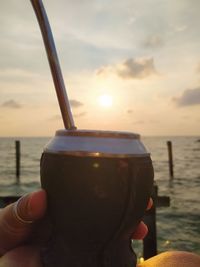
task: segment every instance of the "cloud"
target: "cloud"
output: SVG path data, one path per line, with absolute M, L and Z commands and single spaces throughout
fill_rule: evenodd
M 145 78 L 150 75 L 155 74 L 156 72 L 154 65 L 154 61 L 153 58 L 139 59 L 130 59 L 132 58 L 128 59 L 122 64 L 120 69 L 118 71 L 118 75 L 125 79 L 141 79 Z
M 188 26 L 186 25 L 180 25 L 178 26 L 177 26 L 174 28 L 175 32 L 182 32 L 186 30 L 187 30 Z
M 164 40 L 160 37 L 162 36 L 156 35 L 151 35 L 150 37 L 149 35 L 143 43 L 143 46 L 146 48 L 158 48 L 163 46 L 164 44 Z
M 133 124 L 142 124 L 146 123 L 142 120 L 137 120 L 139 121 L 134 121 Z
M 71 107 L 76 108 L 78 108 L 84 105 L 83 103 L 74 99 L 70 99 L 72 100 L 69 100 Z
M 133 59 L 135 58 L 130 58 L 128 59 L 127 59 L 123 62 L 119 64 L 112 66 L 107 66 L 103 67 L 98 70 L 97 71 L 97 75 L 107 75 L 111 73 L 112 73 L 123 79 L 144 79 L 152 75 L 156 75 L 158 74 L 155 68 L 154 63 L 154 59 L 152 58 L 141 58 Z
M 129 114 L 133 114 L 133 110 L 132 109 L 128 109 L 127 112 Z
M 75 116 L 76 118 L 85 116 L 87 113 L 88 112 L 81 112 L 77 114 L 74 114 L 74 118 Z
M 62 116 L 59 114 L 55 114 L 57 115 L 53 115 L 53 116 L 49 118 L 49 121 L 58 121 L 62 120 Z M 85 111 L 74 114 L 73 115 L 74 118 L 77 118 L 85 116 L 87 113 L 88 112 L 83 112 Z
M 200 87 L 197 87 L 197 88 L 185 90 L 182 95 L 178 98 L 174 98 L 173 101 L 175 101 L 178 106 L 187 106 L 196 105 L 200 104 Z
M 57 114 L 58 115 L 55 115 L 49 118 L 49 121 L 58 121 L 62 120 L 62 116 Z M 82 117 L 86 115 L 88 113 L 86 112 L 82 112 L 74 114 L 73 113 L 73 117 L 76 118 Z
M 14 109 L 18 109 L 22 107 L 21 105 L 14 100 L 11 99 L 11 100 L 6 101 L 1 104 L 1 107 Z
M 51 121 L 55 121 L 62 120 L 62 116 L 60 115 L 55 115 L 50 118 L 48 119 Z

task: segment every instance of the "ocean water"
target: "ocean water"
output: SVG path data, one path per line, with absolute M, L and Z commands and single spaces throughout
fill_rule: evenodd
M 198 142 L 199 137 L 143 137 L 142 140 L 150 152 L 153 162 L 155 174 L 155 180 L 158 186 L 160 196 L 170 196 L 170 207 L 163 207 L 157 208 L 157 226 L 158 252 L 170 250 L 185 250 L 194 252 L 200 254 L 200 142 Z M 39 170 L 40 158 L 44 145 L 48 142 L 50 138 L 0 138 L 0 196 L 13 195 L 20 195 L 34 190 L 40 187 L 40 177 Z M 21 181 L 20 185 L 16 185 L 15 172 L 15 140 L 21 140 Z M 173 146 L 174 170 L 174 180 L 170 181 L 169 177 L 168 162 L 168 155 L 166 141 L 171 139 Z M 139 257 L 141 254 L 141 241 L 134 241 Z

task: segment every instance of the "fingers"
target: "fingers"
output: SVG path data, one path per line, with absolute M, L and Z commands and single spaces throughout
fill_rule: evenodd
M 145 222 L 140 222 L 136 230 L 132 236 L 132 239 L 141 240 L 139 239 L 144 239 L 148 232 L 148 228 L 147 228 L 146 224 L 143 223 Z
M 148 228 L 144 222 L 140 222 L 135 232 L 134 233 L 133 232 L 132 239 L 141 240 L 139 239 L 144 239 L 148 232 Z M 151 209 L 153 205 L 153 201 L 152 198 L 150 198 L 148 203 L 147 206 L 146 210 L 150 210 Z
M 21 198 L 17 205 L 14 203 L 10 205 L 3 209 L 0 213 L 0 255 L 4 254 L 11 249 L 16 247 L 17 245 L 21 244 L 25 241 L 31 230 L 32 224 L 26 222 L 36 221 L 44 216 L 46 208 L 46 194 L 44 190 L 40 190 L 29 194 Z
M 20 246 L 8 252 L 2 257 L 0 259 L 0 266 L 3 267 L 44 267 L 42 263 L 41 262 L 41 256 L 39 248 L 34 246 Z
M 147 206 L 146 210 L 150 210 L 151 209 L 153 205 L 153 201 L 152 198 L 150 198 Z

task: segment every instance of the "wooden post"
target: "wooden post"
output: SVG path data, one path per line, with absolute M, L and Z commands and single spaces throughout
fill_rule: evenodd
M 143 220 L 148 227 L 148 233 L 146 237 L 144 238 L 143 243 L 143 258 L 146 259 L 150 258 L 156 255 L 157 255 L 157 240 L 156 221 L 156 208 L 159 207 L 169 207 L 170 205 L 170 198 L 167 196 L 159 196 L 158 193 L 158 186 L 155 184 L 154 183 L 153 190 L 153 191 L 151 196 L 153 200 L 153 205 L 151 209 L 145 213 Z
M 20 181 L 20 141 L 18 140 L 15 141 L 16 158 L 16 183 L 19 183 Z
M 145 216 L 144 219 L 145 224 L 148 226 L 148 231 L 149 229 L 147 236 L 144 238 L 143 243 L 143 255 L 144 259 L 147 259 L 157 255 L 157 240 L 156 221 L 156 205 L 158 194 L 158 189 L 157 185 L 154 185 L 153 190 L 152 197 L 154 204 L 152 208 L 148 211 L 147 211 Z
M 168 152 L 169 164 L 169 170 L 170 178 L 172 179 L 174 178 L 173 163 L 173 158 L 172 147 L 172 143 L 171 141 L 167 141 Z

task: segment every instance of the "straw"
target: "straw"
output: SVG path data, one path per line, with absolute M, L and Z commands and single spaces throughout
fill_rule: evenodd
M 42 0 L 30 0 L 32 4 L 34 10 L 39 24 L 43 39 L 46 50 L 47 55 L 53 79 L 60 108 L 64 125 L 66 129 L 71 130 L 76 129 L 73 118 L 66 90 L 59 62 L 53 37 L 51 29 L 45 9 Z

